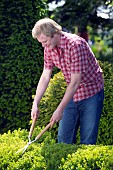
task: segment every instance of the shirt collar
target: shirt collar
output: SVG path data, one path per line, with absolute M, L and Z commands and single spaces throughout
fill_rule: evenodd
M 65 32 L 62 31 L 60 34 L 60 43 L 58 47 L 62 49 L 64 49 L 65 41 L 64 42 L 65 36 Z

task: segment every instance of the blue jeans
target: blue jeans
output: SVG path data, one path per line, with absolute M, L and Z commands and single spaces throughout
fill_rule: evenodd
M 76 143 L 76 135 L 79 127 L 80 125 L 80 143 L 83 144 L 96 144 L 96 143 L 98 132 L 99 123 L 103 107 L 104 95 L 104 90 L 102 90 L 93 96 L 87 99 L 82 100 L 77 102 L 74 102 L 72 99 L 66 107 L 63 113 L 63 117 L 61 121 L 60 119 L 58 133 L 58 143 L 64 142 L 62 143 L 72 144 Z

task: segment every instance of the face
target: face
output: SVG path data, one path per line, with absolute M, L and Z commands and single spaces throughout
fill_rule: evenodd
M 42 45 L 44 48 L 46 46 L 51 49 L 56 48 L 54 47 L 58 46 L 59 42 L 59 35 L 57 34 L 55 34 L 52 38 L 45 35 L 41 33 L 41 35 L 37 37 L 37 39 Z

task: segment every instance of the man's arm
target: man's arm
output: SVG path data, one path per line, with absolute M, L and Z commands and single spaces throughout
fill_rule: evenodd
M 52 122 L 51 126 L 53 126 L 55 122 L 57 122 L 61 119 L 63 115 L 62 116 L 63 110 L 64 110 L 66 106 L 73 97 L 77 90 L 80 84 L 81 80 L 81 73 L 77 73 L 75 74 L 71 74 L 71 81 L 67 88 L 62 100 L 61 101 L 59 105 L 53 114 L 50 120 Z
M 50 79 L 51 78 L 52 70 L 48 70 L 44 68 L 44 69 L 41 76 L 36 90 L 36 94 L 33 102 L 31 114 L 32 120 L 35 116 L 35 118 L 38 117 L 39 112 L 38 107 L 38 105 L 42 97 L 48 86 Z

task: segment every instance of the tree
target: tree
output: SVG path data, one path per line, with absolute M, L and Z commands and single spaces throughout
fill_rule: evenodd
M 111 18 L 111 12 L 113 15 L 113 4 L 112 0 L 74 0 L 65 0 L 65 2 L 63 6 L 58 7 L 52 11 L 49 11 L 49 16 L 53 18 L 58 22 L 62 24 L 63 27 L 73 32 L 75 32 L 75 28 L 77 25 L 79 33 L 87 30 L 87 26 L 89 25 L 95 30 L 99 28 L 100 28 L 104 31 L 108 31 L 111 29 L 112 29 L 113 22 L 113 18 Z M 102 8 L 104 9 L 108 9 L 108 14 L 109 18 L 104 18 L 98 15 L 99 10 L 102 10 Z M 54 0 L 49 0 L 46 2 L 50 3 L 54 1 Z M 55 0 L 56 3 L 56 4 L 62 0 Z

